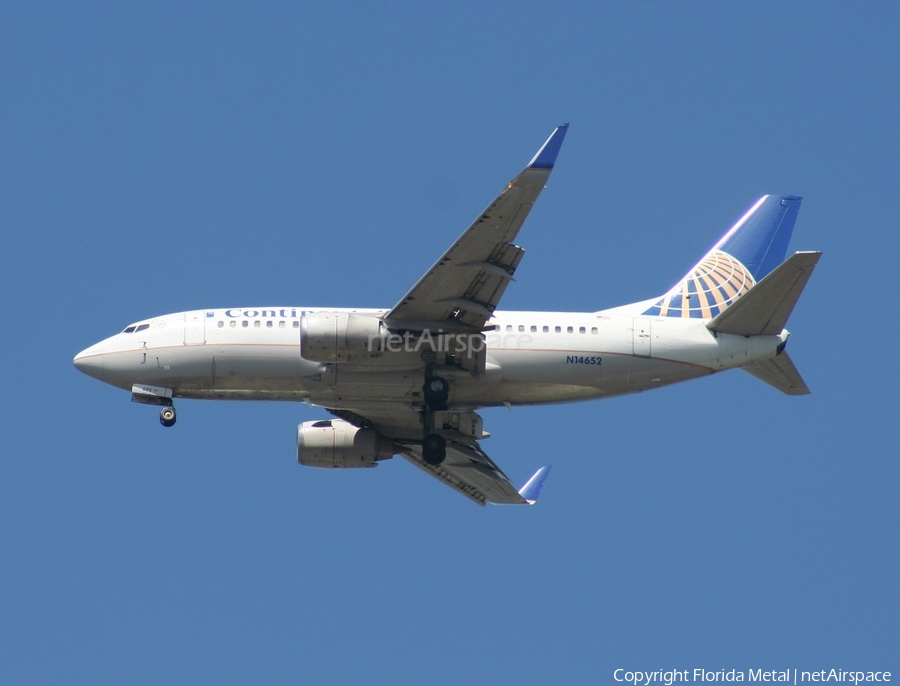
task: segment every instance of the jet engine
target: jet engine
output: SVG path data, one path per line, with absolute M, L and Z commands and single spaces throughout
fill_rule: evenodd
M 389 331 L 377 316 L 350 312 L 323 311 L 302 313 L 300 329 L 300 354 L 304 359 L 315 362 L 328 363 L 344 362 L 369 359 L 381 356 L 385 348 L 385 341 Z
M 393 443 L 370 428 L 358 428 L 343 420 L 323 420 L 303 423 L 298 426 L 297 449 L 298 460 L 302 465 L 325 468 L 368 468 L 377 466 L 377 461 L 391 458 L 395 454 Z

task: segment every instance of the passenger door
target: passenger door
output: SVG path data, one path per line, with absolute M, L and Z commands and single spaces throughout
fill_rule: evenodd
M 191 311 L 184 314 L 184 344 L 188 346 L 205 345 L 205 311 Z
M 633 323 L 633 352 L 634 356 L 651 357 L 651 320 L 648 318 L 634 318 Z

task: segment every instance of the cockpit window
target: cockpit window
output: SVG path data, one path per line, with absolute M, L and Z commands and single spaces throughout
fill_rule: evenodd
M 145 323 L 146 324 L 135 325 L 131 325 L 126 328 L 122 333 L 128 334 L 145 330 L 149 328 L 149 324 Z
M 149 328 L 149 324 L 144 323 L 138 326 L 135 331 L 138 332 L 145 330 Z
M 128 327 L 122 332 L 128 334 L 133 333 L 137 327 L 133 325 Z

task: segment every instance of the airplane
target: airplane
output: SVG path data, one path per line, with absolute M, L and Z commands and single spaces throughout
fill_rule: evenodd
M 300 401 L 329 411 L 331 418 L 300 423 L 297 432 L 297 458 L 302 465 L 329 468 L 370 468 L 398 454 L 478 504 L 535 504 L 548 475 L 550 466 L 542 467 L 518 490 L 479 444 L 488 437 L 477 409 L 580 401 L 645 391 L 739 367 L 789 396 L 808 394 L 808 387 L 785 350 L 790 333 L 784 328 L 822 253 L 808 250 L 785 257 L 802 199 L 794 195 L 767 195 L 759 198 L 682 279 L 662 296 L 596 312 L 503 311 L 496 309 L 525 252 L 514 241 L 554 167 L 569 124 L 558 126 L 530 161 L 405 295 L 390 309 L 283 307 L 236 307 L 193 310 L 141 320 L 77 354 L 73 363 L 79 371 L 131 393 L 133 402 L 160 406 L 160 423 L 167 428 L 176 423 L 175 398 Z

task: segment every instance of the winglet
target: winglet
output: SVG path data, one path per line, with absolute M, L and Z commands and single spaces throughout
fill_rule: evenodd
M 526 167 L 530 169 L 553 169 L 555 162 L 560 150 L 568 128 L 569 124 L 562 124 L 556 128 L 531 161 Z
M 540 467 L 519 491 L 519 495 L 530 505 L 536 504 L 544 484 L 551 469 L 550 465 Z

